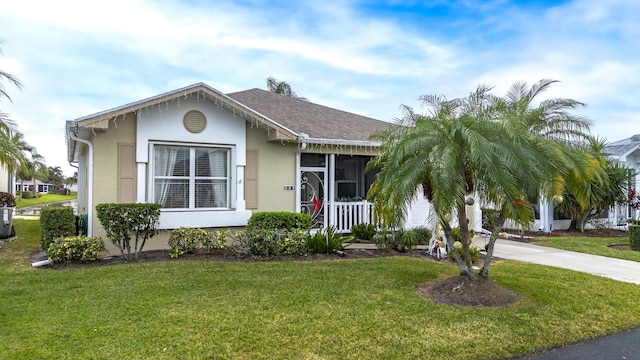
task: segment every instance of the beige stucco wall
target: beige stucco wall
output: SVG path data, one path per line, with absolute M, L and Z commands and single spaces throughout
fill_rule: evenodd
M 93 203 L 92 216 L 93 236 L 100 236 L 104 241 L 108 252 L 112 255 L 118 255 L 119 251 L 109 240 L 97 217 L 95 206 L 104 203 L 117 203 L 118 166 L 117 162 L 118 148 L 118 143 L 135 143 L 136 128 L 135 125 L 135 114 L 131 113 L 126 116 L 124 120 L 120 117 L 114 122 L 110 120 L 107 132 L 97 131 L 91 136 L 90 140 L 94 146 L 94 172 L 92 188 L 93 188 Z
M 267 141 L 267 132 L 247 123 L 247 149 L 258 149 L 258 209 L 253 211 L 295 211 L 295 191 L 290 191 L 284 190 L 284 186 L 297 186 L 296 181 L 296 155 L 298 148 L 296 144 L 279 142 L 280 141 L 271 142 Z

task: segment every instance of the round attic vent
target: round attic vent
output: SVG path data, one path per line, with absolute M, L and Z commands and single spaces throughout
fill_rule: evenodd
M 184 115 L 183 122 L 184 125 L 187 130 L 193 133 L 200 133 L 205 129 L 207 121 L 205 116 L 202 112 L 195 110 L 191 110 Z

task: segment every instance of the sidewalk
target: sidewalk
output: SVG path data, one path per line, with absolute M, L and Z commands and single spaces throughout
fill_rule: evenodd
M 612 258 L 575 252 L 530 244 L 522 242 L 501 239 L 497 239 L 493 253 L 495 257 L 563 268 L 605 277 L 625 282 L 640 284 L 640 262 L 631 261 Z M 476 236 L 473 240 L 477 247 L 483 249 L 488 238 L 480 236 Z

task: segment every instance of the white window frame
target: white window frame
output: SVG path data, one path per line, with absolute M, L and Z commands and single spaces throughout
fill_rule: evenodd
M 184 179 L 188 178 L 189 182 L 189 207 L 185 208 L 161 208 L 162 212 L 208 211 L 232 210 L 234 205 L 232 195 L 235 190 L 232 169 L 235 169 L 234 162 L 234 146 L 218 144 L 211 144 L 176 142 L 156 142 L 149 142 L 150 148 L 148 180 L 150 190 L 148 196 L 150 202 L 155 202 L 155 179 L 159 177 L 155 176 L 155 146 L 172 146 L 189 149 L 189 177 L 160 177 L 162 178 Z M 195 177 L 195 153 L 196 149 L 221 149 L 226 150 L 226 158 L 227 162 L 226 177 Z M 226 207 L 195 207 L 195 185 L 196 179 L 215 180 L 226 180 Z

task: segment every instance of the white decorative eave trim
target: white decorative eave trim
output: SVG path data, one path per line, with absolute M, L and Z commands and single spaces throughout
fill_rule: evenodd
M 335 139 L 310 138 L 305 134 L 301 134 L 298 138 L 298 143 L 302 144 L 321 145 L 345 146 L 368 147 L 377 148 L 381 146 L 381 142 L 362 140 Z
M 626 158 L 634 152 L 640 149 L 640 144 L 635 146 L 634 147 L 622 155 L 619 156 L 619 159 L 623 159 L 626 163 Z
M 83 127 L 95 130 L 101 129 L 106 131 L 110 120 L 129 113 L 138 111 L 143 108 L 163 104 L 195 93 L 200 94 L 202 91 L 203 99 L 207 99 L 206 95 L 219 101 L 230 108 L 235 116 L 238 111 L 240 116 L 244 116 L 247 121 L 255 121 L 274 131 L 276 135 L 272 136 L 273 140 L 296 140 L 298 134 L 294 131 L 266 116 L 211 87 L 206 84 L 201 82 L 175 90 L 110 109 L 75 119 L 74 121 L 78 127 Z

